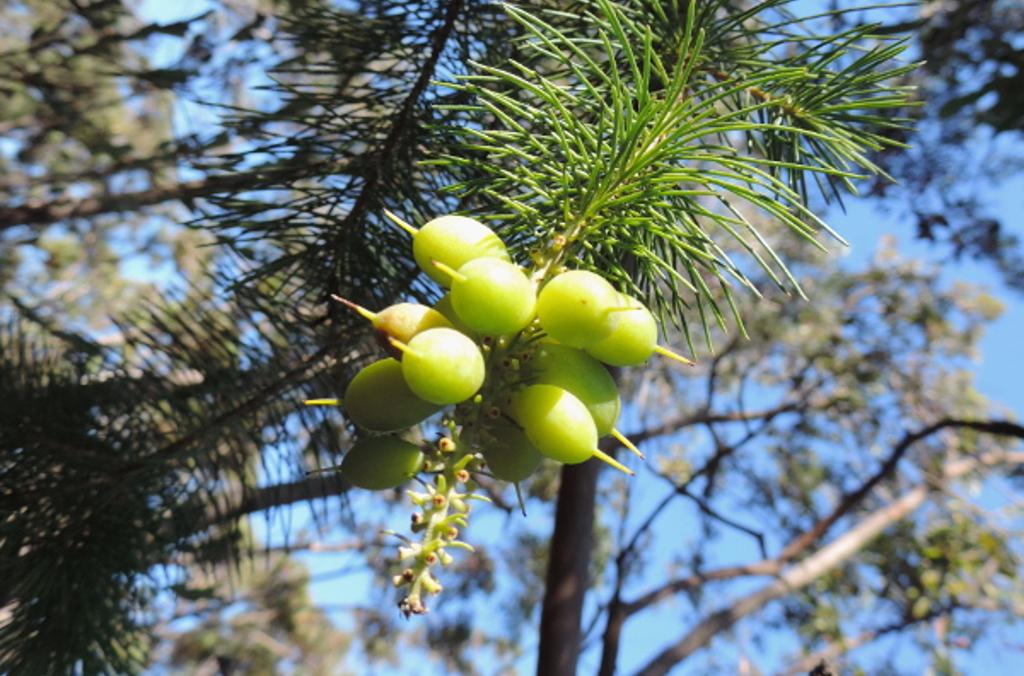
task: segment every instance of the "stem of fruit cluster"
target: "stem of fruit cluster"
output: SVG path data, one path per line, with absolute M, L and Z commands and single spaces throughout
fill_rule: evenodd
M 537 262 L 537 268 L 532 279 L 539 285 L 545 281 L 559 265 L 569 245 L 580 235 L 586 224 L 586 218 L 579 218 L 571 225 L 566 228 L 566 232 L 555 236 L 549 249 L 550 255 L 546 259 Z

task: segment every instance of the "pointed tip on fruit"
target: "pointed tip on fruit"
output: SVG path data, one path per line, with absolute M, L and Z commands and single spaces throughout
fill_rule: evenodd
M 415 235 L 418 231 L 415 227 L 405 221 L 393 213 L 389 210 L 385 208 L 383 211 L 386 217 L 387 217 L 394 223 L 411 235 Z
M 645 455 L 624 435 L 616 428 L 612 428 L 610 434 L 621 444 L 635 455 L 642 460 L 645 460 Z
M 599 459 L 629 476 L 634 476 L 636 472 L 634 472 L 604 452 L 598 449 L 594 449 L 593 456 Z
M 303 401 L 304 405 L 309 406 L 339 406 L 339 399 L 335 398 L 324 398 L 322 399 L 308 399 Z
M 377 314 L 359 305 L 336 294 L 330 294 L 332 299 L 341 303 L 369 321 L 373 322 L 377 319 Z
M 453 279 L 462 282 L 466 281 L 467 278 L 451 267 L 439 261 L 432 259 L 431 262 L 433 266 L 450 276 Z
M 527 512 L 524 499 L 523 498 L 519 482 L 514 482 L 515 491 L 520 509 L 523 517 L 527 517 Z
M 665 357 L 675 360 L 688 366 L 696 366 L 695 362 L 671 350 L 660 345 L 656 345 L 653 351 Z
M 411 352 L 407 344 L 394 338 L 395 337 L 388 336 L 387 340 L 392 346 L 400 351 L 404 354 Z
M 311 476 L 323 473 L 334 470 L 341 470 L 341 465 L 332 466 L 314 469 L 306 471 L 306 476 Z

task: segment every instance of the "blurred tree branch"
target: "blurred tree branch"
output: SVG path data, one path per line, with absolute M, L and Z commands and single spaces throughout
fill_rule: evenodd
M 955 479 L 983 466 L 1003 465 L 1018 465 L 1024 463 L 1024 452 L 989 452 L 977 458 L 960 459 L 947 464 L 940 476 L 928 479 L 887 505 L 867 515 L 843 534 L 802 561 L 780 572 L 776 581 L 707 616 L 679 640 L 662 651 L 637 672 L 638 676 L 657 676 L 667 673 L 672 667 L 710 642 L 714 636 L 772 601 L 806 585 L 844 563 L 861 548 L 891 525 L 905 517 L 924 503 L 936 484 Z M 910 445 L 946 428 L 965 428 L 1024 440 L 1024 427 L 1008 421 L 986 421 L 945 419 L 908 436 L 892 450 L 889 458 L 900 457 Z M 787 561 L 783 556 L 793 556 L 814 541 L 802 536 L 785 548 L 780 556 L 763 564 L 779 568 Z M 834 524 L 832 517 L 842 508 L 845 513 L 852 506 L 845 498 L 825 522 Z M 824 533 L 822 529 L 817 526 L 808 533 Z M 873 476 L 865 485 L 878 483 Z M 859 490 L 850 495 L 864 497 Z

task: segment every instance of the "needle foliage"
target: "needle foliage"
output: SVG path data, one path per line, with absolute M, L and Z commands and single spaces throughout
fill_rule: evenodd
M 609 276 L 621 286 L 640 293 L 683 327 L 699 325 L 710 344 L 710 323 L 723 325 L 727 311 L 743 327 L 731 293 L 737 286 L 759 294 L 734 250 L 746 253 L 784 293 L 804 293 L 771 243 L 780 235 L 757 224 L 766 220 L 822 248 L 820 232 L 844 241 L 814 214 L 813 195 L 840 200 L 843 192 L 855 192 L 855 181 L 880 170 L 868 156 L 895 143 L 885 134 L 905 122 L 886 112 L 905 105 L 908 91 L 894 82 L 914 66 L 897 61 L 905 43 L 877 35 L 879 25 L 863 24 L 836 34 L 816 32 L 820 24 L 793 16 L 784 0 L 737 5 L 731 2 L 613 2 L 598 0 L 568 12 L 505 5 L 510 18 L 521 28 L 517 55 L 498 65 L 469 62 L 470 72 L 449 85 L 467 102 L 442 106 L 465 114 L 465 123 L 450 129 L 451 150 L 430 163 L 466 176 L 447 187 L 462 200 L 474 198 L 492 206 L 492 218 L 506 220 L 509 238 L 525 246 L 561 235 L 566 241 L 565 258 Z M 722 308 L 711 286 L 721 287 L 729 308 Z

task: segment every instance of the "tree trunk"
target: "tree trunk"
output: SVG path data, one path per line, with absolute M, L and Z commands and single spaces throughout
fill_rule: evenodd
M 580 629 L 583 600 L 589 579 L 588 573 L 592 547 L 596 485 L 601 463 L 593 459 L 582 464 L 563 466 L 554 526 L 551 540 L 546 585 L 541 617 L 537 672 L 537 676 L 568 676 L 575 674 L 580 645 Z

